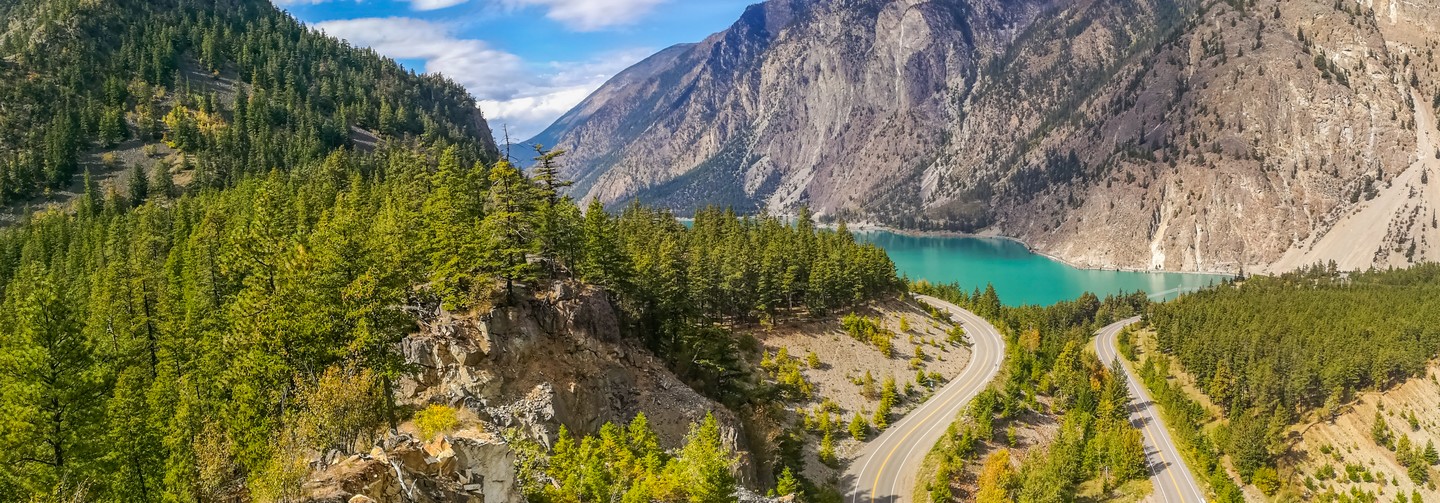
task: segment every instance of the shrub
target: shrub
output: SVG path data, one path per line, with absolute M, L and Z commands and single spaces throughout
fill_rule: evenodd
M 1267 466 L 1256 469 L 1252 477 L 1252 483 L 1267 496 L 1273 496 L 1278 490 L 1280 486 L 1278 475 L 1275 469 Z
M 415 415 L 414 421 L 423 439 L 428 441 L 432 439 L 438 434 L 453 431 L 459 424 L 457 412 L 454 408 L 442 405 L 432 405 Z

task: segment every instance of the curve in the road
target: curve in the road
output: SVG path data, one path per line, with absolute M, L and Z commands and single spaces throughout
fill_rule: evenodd
M 926 402 L 900 420 L 863 448 L 847 470 L 845 481 L 851 489 L 845 500 L 849 503 L 881 502 L 898 503 L 908 501 L 915 487 L 918 472 L 925 456 L 942 436 L 957 414 L 990 383 L 999 372 L 1004 353 L 1004 342 L 998 331 L 984 319 L 951 303 L 933 297 L 916 295 L 917 299 L 951 314 L 963 327 L 972 340 L 972 358 L 966 369 Z
M 1142 432 L 1148 464 L 1151 470 L 1156 500 L 1161 503 L 1204 503 L 1206 493 L 1194 478 L 1160 417 L 1157 406 L 1128 365 L 1122 365 L 1133 400 L 1131 406 L 1131 423 Z M 1096 352 L 1102 362 L 1110 366 L 1119 359 L 1116 343 L 1118 334 L 1123 328 L 1139 321 L 1138 317 L 1120 321 L 1103 328 L 1096 334 L 1095 343 Z

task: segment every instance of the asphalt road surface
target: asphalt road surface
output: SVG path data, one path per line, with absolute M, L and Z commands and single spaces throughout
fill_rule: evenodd
M 910 501 L 917 482 L 917 474 L 924 458 L 967 404 L 989 385 L 1000 369 L 1004 354 L 1004 342 L 998 331 L 982 318 L 951 303 L 932 297 L 917 295 L 916 298 L 952 315 L 964 328 L 972 343 L 972 358 L 966 369 L 934 394 L 927 402 L 908 414 L 863 448 L 860 454 L 849 466 L 842 481 L 842 487 L 849 487 L 847 503 L 877 502 L 897 503 Z
M 1196 481 L 1180 455 L 1178 449 L 1161 419 L 1158 408 L 1133 372 L 1126 364 L 1125 375 L 1133 399 L 1131 406 L 1131 422 L 1142 434 L 1149 467 L 1152 474 L 1155 501 L 1159 503 L 1204 503 L 1206 493 Z M 1111 365 L 1119 357 L 1116 347 L 1117 335 L 1124 327 L 1139 321 L 1138 317 L 1117 322 L 1102 329 L 1096 334 L 1095 345 L 1097 353 L 1102 362 Z

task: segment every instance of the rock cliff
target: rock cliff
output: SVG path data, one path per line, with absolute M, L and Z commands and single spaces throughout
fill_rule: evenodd
M 405 431 L 382 439 L 371 451 L 355 454 L 311 474 L 304 488 L 310 502 L 468 502 L 520 501 L 514 466 L 517 458 L 506 439 L 516 434 L 549 446 L 562 425 L 577 434 L 594 434 L 607 422 L 624 423 L 644 412 L 665 448 L 679 448 L 690 427 L 712 412 L 723 426 L 728 443 L 745 457 L 749 456 L 742 424 L 733 412 L 693 391 L 647 350 L 622 337 L 620 315 L 604 290 L 562 281 L 546 292 L 521 295 L 514 304 L 465 315 L 447 313 L 437 305 L 421 308 L 419 332 L 402 340 L 401 351 L 416 372 L 396 383 L 396 403 L 421 408 L 433 404 L 449 405 L 463 411 L 473 425 L 424 443 Z M 753 482 L 755 475 L 745 463 L 740 479 Z
M 1016 237 L 1045 252 L 1085 266 L 1228 272 L 1244 267 L 1280 269 L 1332 259 L 1349 269 L 1440 259 L 1440 229 L 1431 224 L 1440 202 L 1440 185 L 1424 172 L 1439 170 L 1434 113 L 1440 106 L 1435 50 L 1440 44 L 1440 4 L 1435 0 L 1399 1 L 997 0 L 773 0 L 752 7 L 730 28 L 697 44 L 672 47 L 621 74 L 533 141 L 570 150 L 569 169 L 579 194 L 614 204 L 637 198 L 683 210 L 715 203 L 784 213 L 806 204 L 822 215 L 909 228 L 996 233 Z
M 402 352 L 419 371 L 397 386 L 397 401 L 419 405 L 439 403 L 465 408 L 501 428 L 518 427 L 534 438 L 548 443 L 562 425 L 579 434 L 597 433 L 606 422 L 624 423 L 645 412 L 664 446 L 679 447 L 692 424 L 712 413 L 734 433 L 735 415 L 719 404 L 705 398 L 677 378 L 652 353 L 622 336 L 618 311 L 602 289 L 563 282 L 547 292 L 477 315 L 456 316 L 436 308 L 433 314 L 423 317 L 421 332 L 402 341 Z

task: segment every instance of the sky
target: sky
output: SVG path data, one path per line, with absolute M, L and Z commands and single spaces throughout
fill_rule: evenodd
M 306 24 L 359 46 L 370 47 L 418 72 L 442 74 L 466 87 L 475 96 L 498 137 L 506 125 L 513 141 L 519 142 L 538 134 L 615 74 L 662 49 L 678 43 L 697 42 L 733 23 L 753 0 L 271 0 Z

